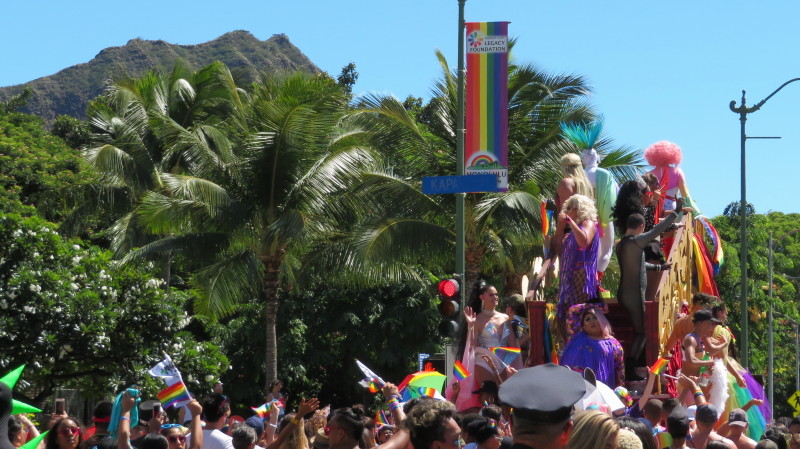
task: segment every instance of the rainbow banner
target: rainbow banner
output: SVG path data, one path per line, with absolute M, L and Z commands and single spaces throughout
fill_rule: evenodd
M 157 397 L 162 403 L 164 408 L 183 402 L 190 401 L 191 397 L 183 382 L 178 382 L 157 393 Z
M 453 371 L 454 377 L 459 381 L 466 379 L 471 373 L 464 366 L 460 361 L 456 360 L 454 364 Z
M 498 188 L 505 192 L 508 187 L 508 22 L 471 22 L 466 24 L 467 41 L 466 56 L 467 60 L 466 93 L 465 173 L 469 175 L 474 174 L 492 174 L 497 176 Z

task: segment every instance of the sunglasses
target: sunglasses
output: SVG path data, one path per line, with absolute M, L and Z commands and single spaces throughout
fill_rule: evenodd
M 161 425 L 161 429 L 168 429 L 178 427 L 182 427 L 182 425 L 181 424 L 173 423 L 169 423 L 171 424 L 167 424 Z
M 181 435 L 173 435 L 168 437 L 168 441 L 171 443 L 185 443 L 186 441 L 186 437 Z
M 68 427 L 66 428 L 62 428 L 59 432 L 61 435 L 66 436 L 78 435 L 80 433 L 80 429 L 77 427 Z

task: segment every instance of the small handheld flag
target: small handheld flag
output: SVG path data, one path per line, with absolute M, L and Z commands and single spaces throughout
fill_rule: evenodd
M 184 401 L 190 401 L 191 397 L 183 382 L 178 382 L 157 393 L 157 397 L 162 403 L 165 408 L 172 406 Z
M 437 393 L 436 389 L 428 387 L 420 387 L 418 390 L 420 396 L 435 397 L 436 393 Z
M 367 378 L 357 382 L 363 387 L 368 389 L 370 393 L 377 393 L 381 390 L 377 382 L 377 379 L 371 378 Z
M 377 412 L 374 418 L 375 423 L 378 427 L 387 425 L 391 425 L 390 424 L 385 413 L 385 411 L 381 410 Z
M 493 353 L 506 365 L 513 363 L 521 354 L 521 349 L 512 347 L 491 347 L 490 350 Z
M 459 381 L 461 381 L 471 375 L 471 374 L 461 362 L 461 361 L 456 360 L 454 364 L 453 371 L 455 378 Z
M 669 362 L 669 360 L 662 357 L 663 358 L 660 358 L 650 367 L 649 372 L 656 375 L 661 374 L 666 368 Z
M 251 407 L 255 414 L 261 418 L 261 419 L 265 419 L 269 418 L 271 409 L 271 403 L 265 403 L 258 407 Z

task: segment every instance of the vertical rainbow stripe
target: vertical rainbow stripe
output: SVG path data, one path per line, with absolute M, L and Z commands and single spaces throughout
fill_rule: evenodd
M 459 381 L 461 381 L 468 377 L 471 374 L 461 362 L 461 361 L 456 360 L 454 364 L 453 371 L 454 377 Z
M 508 186 L 508 22 L 471 22 L 466 24 L 467 44 L 466 53 L 467 65 L 466 88 L 466 103 L 465 168 L 466 174 L 497 174 L 499 187 L 505 190 Z

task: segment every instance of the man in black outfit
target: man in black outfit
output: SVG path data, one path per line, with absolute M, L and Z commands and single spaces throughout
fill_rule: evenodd
M 645 341 L 645 311 L 646 269 L 661 271 L 669 269 L 670 264 L 654 264 L 646 263 L 644 257 L 644 249 L 673 223 L 678 219 L 677 211 L 672 211 L 669 215 L 649 231 L 644 233 L 645 219 L 641 214 L 631 214 L 628 218 L 626 226 L 626 233 L 620 240 L 616 248 L 617 259 L 620 267 L 620 280 L 617 295 L 618 302 L 629 312 L 634 333 L 633 341 L 629 349 L 626 353 L 626 378 L 632 378 L 634 369 L 643 352 Z M 683 199 L 678 197 L 676 210 L 683 210 Z M 691 210 L 687 208 L 684 212 Z

